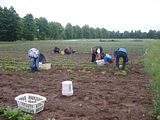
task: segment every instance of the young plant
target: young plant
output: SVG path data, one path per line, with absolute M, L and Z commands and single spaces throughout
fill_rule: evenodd
M 28 114 L 27 114 L 25 115 L 24 115 L 18 118 L 17 120 L 32 120 L 32 116 Z
M 20 109 L 16 108 L 13 109 L 9 107 L 5 109 L 3 113 L 3 117 L 4 117 L 9 120 L 17 120 L 18 116 L 21 116 L 22 115 L 22 111 L 21 113 Z

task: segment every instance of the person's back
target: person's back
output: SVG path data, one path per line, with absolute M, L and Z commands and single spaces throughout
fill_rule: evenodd
M 118 51 L 121 51 L 127 53 L 127 52 L 126 48 L 119 48 Z
M 117 50 L 115 50 L 114 55 L 116 59 L 116 66 L 117 66 L 117 68 L 119 68 L 119 69 L 125 69 L 125 66 L 128 61 L 128 55 L 127 55 L 127 51 L 126 48 L 118 48 Z M 122 61 L 122 63 L 120 63 L 120 59 L 122 58 L 123 61 Z M 121 68 L 120 66 L 122 66 Z M 122 64 L 122 65 L 121 64 Z
M 53 53 L 60 53 L 60 49 L 61 48 L 55 47 L 53 51 L 55 52 Z
M 64 53 L 68 55 L 72 53 L 71 52 L 70 47 L 69 49 L 68 47 L 64 49 Z
M 72 47 L 67 47 L 64 49 L 64 53 L 68 55 L 76 52 L 77 51 L 74 51 Z
M 31 72 L 34 72 L 39 70 L 39 54 L 40 56 L 39 50 L 35 48 L 31 48 L 28 52 L 28 54 L 30 62 L 30 66 Z

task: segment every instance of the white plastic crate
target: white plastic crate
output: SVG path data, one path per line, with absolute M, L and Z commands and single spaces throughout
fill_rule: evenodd
M 16 102 L 17 101 L 18 108 L 19 108 L 23 111 L 28 113 L 32 113 L 34 114 L 39 112 L 43 110 L 44 108 L 44 106 L 46 99 L 45 97 L 35 94 L 27 93 L 20 95 L 16 97 L 15 98 Z

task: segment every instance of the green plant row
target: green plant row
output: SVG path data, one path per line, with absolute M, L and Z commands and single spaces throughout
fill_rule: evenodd
M 153 103 L 154 111 L 155 115 L 159 117 L 160 115 L 160 73 L 159 75 L 160 69 L 160 46 L 159 48 L 160 44 L 160 41 L 151 41 L 149 42 L 148 43 L 148 48 L 145 53 L 146 56 L 144 61 L 146 70 L 147 70 L 150 75 L 152 79 L 151 83 L 151 87 L 153 92 L 153 101 L 152 99 Z
M 32 120 L 32 115 L 23 113 L 19 108 L 9 108 L 11 107 L 2 108 L 1 106 L 0 111 L 0 116 L 1 116 L 7 120 Z

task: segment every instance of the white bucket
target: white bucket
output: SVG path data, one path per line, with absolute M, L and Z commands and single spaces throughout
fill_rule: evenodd
M 102 60 L 96 60 L 97 65 L 101 65 L 99 66 L 104 65 L 105 61 L 104 63 L 104 59 L 100 59 Z
M 62 95 L 69 96 L 73 95 L 73 88 L 72 81 L 63 81 L 62 84 Z

